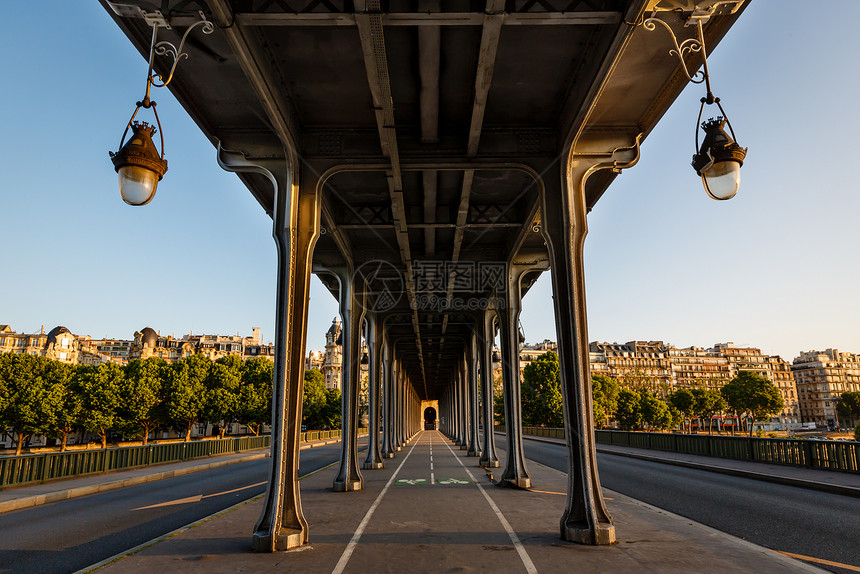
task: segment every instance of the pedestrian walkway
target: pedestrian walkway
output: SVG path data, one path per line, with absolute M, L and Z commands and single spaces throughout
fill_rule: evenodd
M 262 449 L 166 464 L 153 465 L 103 474 L 95 474 L 69 479 L 59 480 L 19 487 L 14 487 L 0 490 L 0 513 L 21 509 L 48 503 L 97 493 L 207 470 L 229 465 L 260 459 L 270 456 L 270 448 Z M 301 450 L 340 442 L 340 438 L 333 438 L 300 444 Z
M 171 571 L 218 573 L 244 571 L 260 574 L 289 571 L 306 573 L 381 572 L 491 572 L 495 574 L 529 572 L 704 572 L 708 573 L 823 572 L 808 565 L 613 492 L 606 491 L 609 508 L 616 522 L 618 544 L 611 547 L 581 546 L 560 541 L 558 531 L 567 482 L 565 474 L 537 463 L 529 463 L 535 489 L 528 491 L 496 487 L 474 457 L 467 457 L 438 431 L 422 431 L 381 470 L 363 471 L 364 490 L 337 494 L 330 489 L 337 469 L 330 467 L 305 478 L 301 483 L 303 507 L 310 529 L 310 545 L 287 553 L 257 554 L 250 552 L 250 533 L 261 509 L 261 500 L 251 501 L 105 565 L 99 573 L 129 574 Z

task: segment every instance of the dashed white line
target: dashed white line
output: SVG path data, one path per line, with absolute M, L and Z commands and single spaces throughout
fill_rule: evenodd
M 457 461 L 463 468 L 471 480 L 477 487 L 491 507 L 508 534 L 526 569 L 529 574 L 537 574 L 537 570 L 524 547 L 513 529 L 498 507 L 486 492 L 482 485 L 478 482 L 472 474 L 450 447 L 451 446 L 446 443 L 448 449 Z
M 411 454 L 418 442 L 417 440 L 411 448 L 390 478 L 367 512 L 351 539 L 334 569 L 331 574 L 342 574 L 363 532 L 376 509 L 389 488 L 394 482 L 396 477 Z

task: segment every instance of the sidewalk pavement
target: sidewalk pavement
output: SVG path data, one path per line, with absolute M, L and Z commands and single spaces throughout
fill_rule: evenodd
M 562 542 L 558 533 L 567 481 L 564 473 L 533 462 L 529 466 L 535 489 L 523 490 L 496 487 L 474 457 L 467 457 L 437 430 L 418 434 L 384 469 L 363 472 L 364 490 L 337 494 L 330 489 L 337 469 L 326 468 L 301 480 L 302 504 L 310 529 L 310 545 L 286 553 L 258 554 L 250 551 L 251 530 L 261 511 L 262 499 L 255 499 L 136 549 L 134 553 L 100 563 L 99 574 L 145 574 L 172 571 L 213 574 L 240 572 L 269 573 L 291 571 L 306 574 L 356 572 L 482 572 L 504 574 L 511 572 L 678 573 L 742 573 L 824 572 L 814 567 L 608 490 L 604 493 L 616 525 L 617 545 L 596 547 Z
M 83 496 L 202 471 L 263 458 L 270 456 L 270 448 L 251 451 L 149 466 L 101 474 L 92 474 L 77 478 L 58 480 L 18 487 L 13 487 L 0 490 L 0 513 L 2 513 L 61 500 Z M 339 438 L 308 442 L 300 444 L 300 450 L 341 442 Z
M 860 498 L 860 474 L 847 472 L 833 471 L 721 458 L 604 444 L 597 444 L 598 453 L 611 454 L 731 475 Z M 524 435 L 525 439 L 558 444 L 565 444 L 565 440 Z

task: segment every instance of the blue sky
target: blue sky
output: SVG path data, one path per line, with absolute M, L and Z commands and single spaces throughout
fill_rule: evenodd
M 714 93 L 721 98 L 741 144 L 750 148 L 737 197 L 724 203 L 709 199 L 689 164 L 701 86 L 690 85 L 643 145 L 641 163 L 618 178 L 590 215 L 586 255 L 590 340 L 660 339 L 681 346 L 705 346 L 724 341 L 752 345 L 790 360 L 801 350 L 835 347 L 860 353 L 860 304 L 857 297 L 860 196 L 853 176 L 858 122 L 852 103 L 860 89 L 851 64 L 860 47 L 853 25 L 860 17 L 860 3 L 852 0 L 831 1 L 826 12 L 811 10 L 801 0 L 754 1 L 709 60 Z M 116 149 L 124 126 L 145 86 L 146 63 L 96 2 L 45 1 L 18 3 L 2 24 L 0 114 L 2 120 L 0 198 L 3 246 L 0 252 L 0 321 L 23 333 L 62 324 L 79 334 L 127 338 L 146 325 L 166 333 L 242 333 L 260 325 L 267 341 L 273 336 L 275 254 L 270 221 L 235 176 L 218 169 L 213 148 L 165 89 L 155 91 L 171 167 L 152 203 L 140 209 L 122 203 L 107 152 Z M 549 275 L 543 276 L 525 299 L 522 321 L 528 341 L 555 339 Z M 336 301 L 315 282 L 312 291 L 308 347 L 322 348 L 326 327 L 337 312 Z

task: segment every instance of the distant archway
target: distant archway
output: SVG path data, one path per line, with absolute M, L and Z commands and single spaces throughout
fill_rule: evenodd
M 424 409 L 424 430 L 435 430 L 437 427 L 437 410 L 433 407 L 428 407 Z

